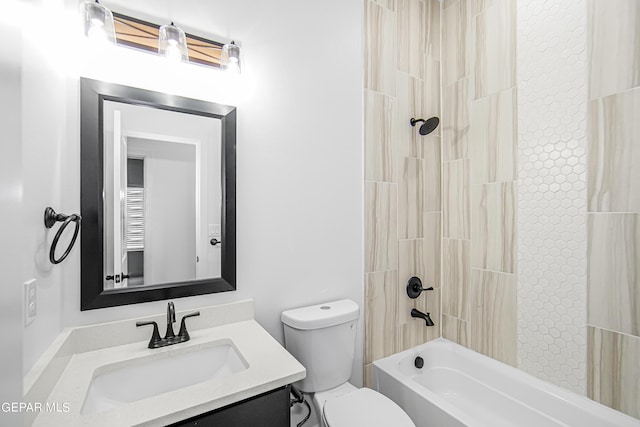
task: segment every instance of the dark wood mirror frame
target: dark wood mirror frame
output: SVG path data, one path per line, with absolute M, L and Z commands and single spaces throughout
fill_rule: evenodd
M 82 218 L 81 241 L 81 310 L 87 310 L 235 290 L 236 286 L 236 223 L 235 219 L 236 203 L 236 111 L 235 107 L 83 78 L 81 82 L 81 214 Z M 221 157 L 222 209 L 221 216 L 222 228 L 221 277 L 132 288 L 124 288 L 104 290 L 103 253 L 104 206 L 103 193 L 104 176 L 103 169 L 104 160 L 103 109 L 104 100 L 151 107 L 166 110 L 221 119 Z

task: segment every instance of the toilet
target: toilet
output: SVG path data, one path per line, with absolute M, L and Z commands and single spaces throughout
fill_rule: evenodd
M 416 427 L 408 415 L 395 403 L 385 396 L 369 388 L 358 388 L 348 382 L 351 375 L 355 349 L 356 326 L 359 315 L 359 307 L 354 301 L 346 299 L 337 301 L 284 311 L 281 316 L 281 320 L 284 325 L 285 347 L 306 369 L 306 378 L 295 384 L 297 388 L 306 393 L 314 393 L 313 402 L 324 427 L 348 427 L 361 425 L 371 427 Z

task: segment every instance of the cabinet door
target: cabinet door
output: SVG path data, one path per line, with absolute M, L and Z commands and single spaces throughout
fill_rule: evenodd
M 290 427 L 290 384 L 283 387 L 231 405 L 176 423 L 171 426 L 177 427 L 195 426 L 246 427 Z

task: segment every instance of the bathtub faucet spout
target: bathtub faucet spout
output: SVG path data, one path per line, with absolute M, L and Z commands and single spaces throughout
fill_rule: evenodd
M 411 311 L 411 317 L 417 318 L 421 318 L 425 320 L 426 326 L 434 326 L 434 323 L 430 317 L 430 313 L 424 313 L 414 308 Z

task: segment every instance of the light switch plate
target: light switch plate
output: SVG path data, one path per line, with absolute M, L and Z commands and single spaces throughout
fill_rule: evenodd
M 221 232 L 221 224 L 209 224 L 209 237 L 213 237 L 220 236 Z
M 36 279 L 32 279 L 24 283 L 24 301 L 25 305 L 24 308 L 25 326 L 31 324 L 35 318 L 37 314 L 37 292 Z

